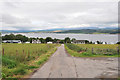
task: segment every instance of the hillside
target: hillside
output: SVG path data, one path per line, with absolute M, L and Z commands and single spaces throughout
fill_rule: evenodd
M 118 30 L 119 29 L 82 29 L 78 30 L 67 30 L 59 32 L 54 32 L 57 33 L 77 33 L 90 34 L 98 34 L 102 33 L 107 34 L 115 34 L 119 33 Z

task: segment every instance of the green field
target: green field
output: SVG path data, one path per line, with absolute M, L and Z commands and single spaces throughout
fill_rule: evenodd
M 65 44 L 65 47 L 68 53 L 73 56 L 78 57 L 118 57 L 119 51 L 120 49 L 119 49 L 117 44 L 112 45 L 114 44 L 110 45 L 112 44 Z
M 2 77 L 5 78 L 19 78 L 23 77 L 22 78 L 26 76 L 27 75 L 31 74 L 34 70 L 40 67 L 43 63 L 47 61 L 50 56 L 56 51 L 56 46 L 57 48 L 58 44 L 13 44 L 7 43 L 9 44 L 2 44 L 2 50 L 3 48 L 2 53 Z

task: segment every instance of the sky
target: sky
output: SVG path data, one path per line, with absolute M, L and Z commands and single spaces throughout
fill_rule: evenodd
M 92 27 L 102 27 L 100 28 L 109 27 L 117 27 L 118 25 L 118 0 L 99 0 L 101 1 L 92 0 L 89 2 L 91 0 L 43 0 L 16 0 L 3 0 L 5 1 L 0 1 L 0 5 L 2 10 L 0 10 L 0 16 L 1 14 L 0 21 L 0 25 L 3 27 L 0 29 L 5 30 L 42 30 L 46 29 L 63 28 L 67 28 Z

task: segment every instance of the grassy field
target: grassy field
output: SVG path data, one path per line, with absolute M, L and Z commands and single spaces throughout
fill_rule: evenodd
M 119 51 L 120 49 L 119 49 L 117 44 L 112 45 L 110 44 L 65 44 L 65 47 L 68 53 L 73 56 L 78 57 L 118 57 Z
M 3 48 L 2 53 L 2 77 L 5 78 L 21 78 L 25 77 L 25 76 L 30 74 L 36 69 L 40 67 L 43 63 L 47 61 L 50 56 L 56 51 L 56 46 L 58 46 L 58 44 L 12 44 L 8 43 L 10 44 L 2 44 L 2 50 Z

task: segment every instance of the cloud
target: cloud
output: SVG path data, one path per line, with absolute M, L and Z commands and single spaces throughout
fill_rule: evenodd
M 2 13 L 2 20 L 1 20 L 3 24 L 3 29 L 7 30 L 8 29 L 20 30 L 24 29 L 33 30 L 44 29 L 61 28 L 65 28 L 82 27 L 117 27 L 118 15 L 118 3 L 116 2 L 24 2 L 20 1 L 18 2 L 5 2 L 2 4 L 4 12 L 0 12 L 1 15 Z
M 6 24 L 11 24 L 24 23 L 22 24 L 26 23 L 30 23 L 30 21 L 28 19 L 15 16 L 7 14 L 3 14 L 2 17 L 2 21 Z

